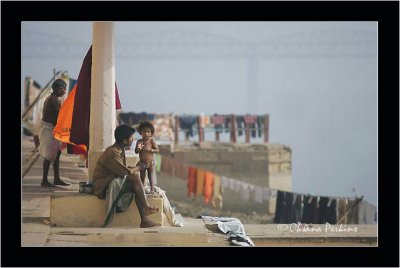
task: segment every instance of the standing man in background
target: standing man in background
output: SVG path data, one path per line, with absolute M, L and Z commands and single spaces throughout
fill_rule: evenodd
M 61 180 L 59 173 L 59 159 L 62 151 L 60 150 L 62 143 L 54 138 L 53 134 L 53 130 L 56 124 L 61 104 L 59 98 L 63 96 L 66 92 L 66 82 L 61 79 L 58 79 L 53 82 L 52 87 L 53 90 L 50 96 L 46 99 L 44 103 L 42 120 L 40 124 L 38 135 L 40 144 L 38 148 L 40 155 L 44 158 L 43 165 L 43 175 L 41 183 L 41 187 L 55 187 L 55 185 L 60 185 L 65 186 L 69 185 Z M 54 174 L 54 184 L 48 183 L 48 173 L 51 161 L 53 162 Z

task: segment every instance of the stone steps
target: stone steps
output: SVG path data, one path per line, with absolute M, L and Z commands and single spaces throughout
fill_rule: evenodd
M 97 196 L 90 194 L 76 192 L 54 191 L 50 197 L 50 221 L 52 226 L 63 227 L 102 227 L 104 223 L 106 215 L 106 200 L 99 199 Z M 106 226 L 109 227 L 140 227 L 140 216 L 135 202 L 133 199 L 129 207 L 126 211 L 119 213 L 115 213 L 113 221 Z M 163 212 L 163 202 L 162 198 L 155 197 L 148 195 L 147 198 L 150 205 L 158 207 L 159 211 L 147 217 L 154 222 L 163 225 L 169 225 L 166 216 Z

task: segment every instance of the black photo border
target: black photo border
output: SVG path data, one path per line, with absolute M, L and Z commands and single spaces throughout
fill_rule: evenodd
M 181 1 L 115 2 L 96 1 L 80 2 L 9 2 L 1 1 L 1 58 L 2 62 L 1 97 L 2 146 L 1 193 L 2 212 L 1 231 L 1 266 L 35 266 L 51 267 L 88 266 L 104 267 L 113 266 L 175 266 L 225 266 L 238 266 L 242 267 L 263 266 L 398 266 L 399 238 L 399 188 L 398 157 L 399 119 L 398 115 L 399 71 L 399 1 L 350 1 L 324 2 L 312 1 L 308 2 L 292 1 L 273 2 L 255 1 L 197 1 L 187 2 Z M 203 248 L 155 247 L 141 248 L 101 247 L 79 248 L 21 247 L 21 184 L 17 174 L 21 170 L 20 161 L 21 127 L 19 118 L 21 111 L 20 106 L 12 103 L 12 98 L 20 104 L 21 54 L 21 21 L 378 21 L 378 96 L 379 100 L 378 127 L 379 146 L 378 167 L 378 218 L 379 224 L 378 247 L 317 247 L 313 248 L 281 247 L 255 247 Z

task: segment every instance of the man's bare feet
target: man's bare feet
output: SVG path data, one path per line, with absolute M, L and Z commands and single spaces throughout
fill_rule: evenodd
M 157 227 L 161 226 L 160 224 L 156 223 L 153 222 L 148 220 L 149 221 L 145 221 L 140 224 L 140 228 L 146 228 Z
M 45 182 L 41 182 L 41 187 L 55 187 L 55 185 L 51 184 L 51 183 L 47 181 Z
M 153 214 L 158 212 L 158 208 L 156 207 L 150 207 L 146 208 L 146 216 L 149 215 Z
M 54 185 L 58 185 L 65 186 L 71 185 L 69 184 L 64 182 L 60 179 L 54 179 Z

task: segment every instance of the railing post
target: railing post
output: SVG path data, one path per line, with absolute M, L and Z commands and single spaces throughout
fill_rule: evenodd
M 237 142 L 236 135 L 236 116 L 233 114 L 232 113 L 231 120 L 231 141 L 232 143 L 236 143 Z
M 204 140 L 204 133 L 202 118 L 201 116 L 198 116 L 198 128 L 199 142 L 203 142 Z
M 269 143 L 269 114 L 266 114 L 264 120 L 264 143 Z
M 249 125 L 245 120 L 245 141 L 246 143 L 250 143 L 250 132 Z
M 175 115 L 175 127 L 174 132 L 175 138 L 174 142 L 176 146 L 179 142 L 179 116 L 177 115 Z
M 220 140 L 220 134 L 219 129 L 218 131 L 215 127 L 216 126 L 215 122 L 215 119 L 217 115 L 214 115 L 212 118 L 213 125 L 214 125 L 215 137 L 215 141 L 219 142 Z M 219 116 L 218 119 L 220 118 Z M 219 119 L 218 122 L 219 124 Z

